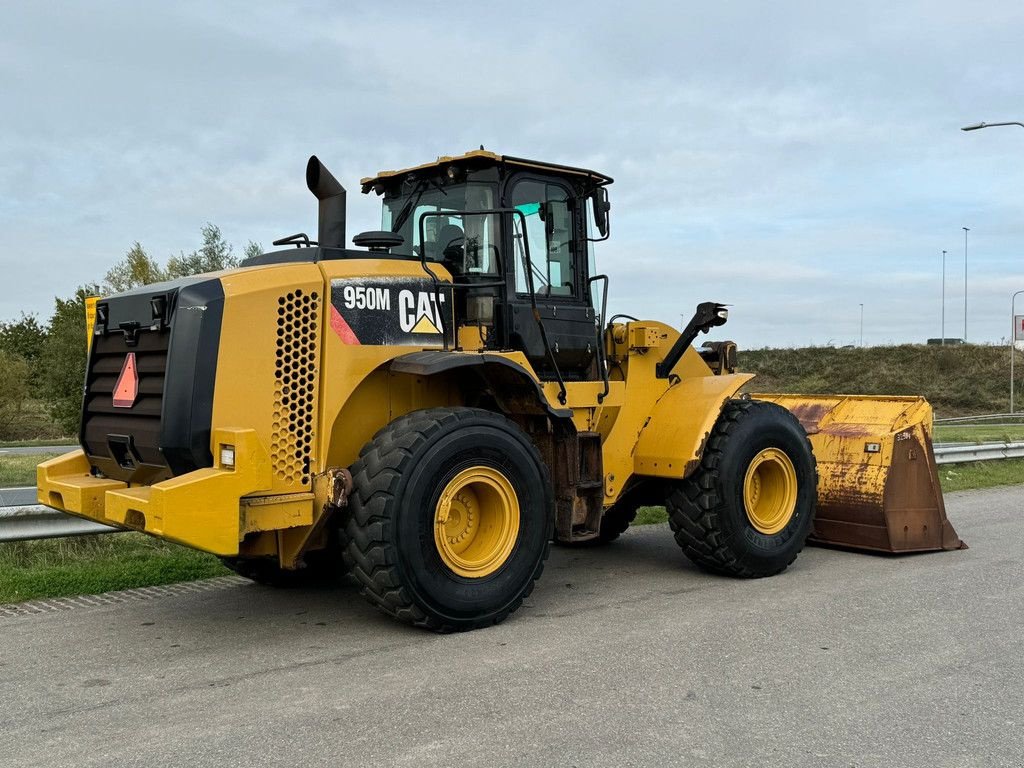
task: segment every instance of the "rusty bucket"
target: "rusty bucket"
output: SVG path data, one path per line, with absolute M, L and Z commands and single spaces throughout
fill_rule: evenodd
M 806 429 L 816 457 L 819 476 L 817 508 L 810 542 L 891 553 L 907 553 L 966 548 L 946 516 L 932 444 L 932 410 L 927 401 L 920 397 L 822 396 L 757 394 L 752 397 L 777 403 L 791 411 Z

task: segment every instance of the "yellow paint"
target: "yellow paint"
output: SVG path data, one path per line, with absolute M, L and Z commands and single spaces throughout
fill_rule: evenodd
M 440 334 L 440 330 L 434 325 L 426 315 L 423 315 L 413 327 L 411 332 L 417 334 Z
M 362 178 L 360 183 L 364 188 L 374 183 L 441 166 L 473 160 L 483 160 L 492 163 L 506 163 L 524 168 L 552 171 L 562 174 L 582 176 L 604 183 L 612 181 L 607 177 L 597 172 L 584 169 L 561 166 L 553 166 L 545 162 L 506 157 L 486 150 L 473 150 L 461 155 L 451 156 L 440 156 L 434 161 L 405 169 L 380 171 L 375 176 Z
M 458 346 L 461 350 L 468 351 L 482 351 L 485 347 L 487 336 L 487 326 L 463 324 L 458 328 Z
M 826 395 L 822 396 L 763 394 L 754 394 L 753 398 L 777 403 L 794 413 L 807 430 L 818 467 L 818 505 L 846 498 L 853 492 L 865 508 L 875 507 L 882 516 L 885 489 L 897 444 L 907 436 L 916 433 L 922 443 L 932 440 L 932 410 L 927 401 L 919 397 Z
M 753 376 L 749 374 L 728 375 L 685 378 L 667 390 L 664 394 L 650 409 L 641 429 L 633 454 L 633 471 L 641 475 L 680 479 L 687 476 L 694 470 L 702 454 L 705 442 L 724 404 Z
M 491 575 L 504 565 L 515 546 L 518 536 L 520 521 L 520 507 L 516 493 L 508 479 L 499 470 L 484 466 L 475 466 L 458 473 L 443 489 L 436 506 L 434 520 L 434 541 L 442 561 L 453 572 L 467 578 L 481 578 Z
M 43 462 L 37 466 L 37 496 L 39 503 L 93 520 L 103 518 L 105 492 L 126 487 L 124 482 L 92 476 L 88 459 L 80 448 Z
M 241 515 L 240 532 L 243 537 L 253 532 L 269 531 L 313 525 L 313 503 L 314 496 L 311 492 L 268 496 L 248 497 L 241 499 Z
M 88 296 L 85 299 L 86 335 L 87 349 L 91 349 L 96 317 L 96 307 L 100 297 Z
M 783 530 L 792 518 L 796 508 L 798 487 L 795 468 L 787 453 L 777 448 L 768 448 L 761 451 L 752 459 L 745 473 L 743 490 L 745 511 L 749 520 L 756 530 L 767 535 L 773 535 Z
M 268 490 L 272 487 L 270 458 L 256 431 L 251 429 L 214 429 L 214 441 L 235 446 L 235 464 L 233 468 L 220 467 L 216 454 L 214 467 L 197 470 L 150 486 L 128 487 L 123 483 L 105 482 L 105 487 L 97 486 L 96 479 L 82 473 L 82 452 L 74 452 L 41 465 L 38 470 L 39 498 L 61 510 L 105 524 L 138 530 L 219 555 L 236 555 L 239 550 L 240 528 L 240 498 Z M 59 495 L 62 504 L 52 504 Z

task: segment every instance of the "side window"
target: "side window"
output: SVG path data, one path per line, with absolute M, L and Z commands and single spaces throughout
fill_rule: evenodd
M 516 286 L 517 293 L 529 293 L 527 269 L 531 267 L 534 290 L 538 296 L 556 296 L 571 297 L 575 295 L 575 280 L 572 241 L 572 213 L 570 209 L 567 190 L 559 185 L 525 179 L 514 186 L 512 192 L 512 204 L 525 218 L 526 232 L 521 232 L 523 223 L 518 216 L 514 216 L 513 228 Z M 523 245 L 524 240 L 529 245 L 530 265 L 526 264 L 526 250 Z

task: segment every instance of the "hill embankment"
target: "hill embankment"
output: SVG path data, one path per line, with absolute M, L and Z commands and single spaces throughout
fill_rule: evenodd
M 738 370 L 757 374 L 758 378 L 746 388 L 752 391 L 815 394 L 839 393 L 852 394 L 923 395 L 931 402 L 938 416 L 945 417 L 1008 412 L 1010 361 L 1008 347 L 987 345 L 938 346 L 902 345 L 889 347 L 768 349 L 739 351 Z M 1018 351 L 1014 362 L 1017 392 L 1015 399 L 1018 406 L 1024 409 L 1024 353 Z

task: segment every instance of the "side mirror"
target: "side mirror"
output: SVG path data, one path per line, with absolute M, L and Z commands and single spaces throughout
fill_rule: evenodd
M 610 203 L 608 197 L 608 193 L 606 187 L 598 187 L 593 190 L 590 196 L 595 227 L 600 234 L 602 240 L 608 238 L 610 229 L 609 220 Z

